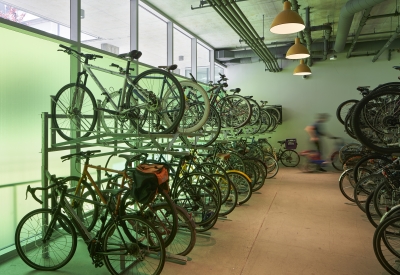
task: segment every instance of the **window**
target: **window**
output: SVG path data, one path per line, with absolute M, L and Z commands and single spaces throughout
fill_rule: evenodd
M 119 54 L 129 52 L 130 48 L 130 2 L 121 0 L 114 1 L 104 0 L 91 1 L 87 0 L 82 0 L 81 5 L 81 40 L 84 44 L 110 52 L 115 54 Z
M 156 67 L 162 65 L 164 66 L 167 65 L 167 23 L 152 13 L 144 7 L 140 6 L 139 9 L 139 46 L 138 48 L 143 54 L 139 61 Z
M 69 33 L 70 11 L 69 1 L 47 1 L 41 0 L 39 1 L 35 1 L 35 4 L 25 4 L 26 1 L 18 4 L 12 5 L 0 2 L 0 17 L 21 24 L 65 38 L 69 38 Z M 57 13 L 52 12 L 56 9 Z
M 191 38 L 186 35 L 182 32 L 176 28 L 174 28 L 173 35 L 173 43 L 174 47 L 173 52 L 174 59 L 173 63 L 179 66 L 175 73 L 184 76 L 191 78 L 189 74 L 191 71 Z
M 205 47 L 198 43 L 197 44 L 197 80 L 201 82 L 206 83 L 210 81 L 210 53 L 209 49 L 205 48 Z

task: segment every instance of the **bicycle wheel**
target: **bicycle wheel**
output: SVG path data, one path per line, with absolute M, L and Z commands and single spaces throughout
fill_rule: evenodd
M 134 104 L 128 108 L 124 108 L 123 112 L 115 112 L 114 107 L 114 102 L 118 102 L 123 99 L 120 98 L 121 90 L 119 90 L 110 94 L 110 98 L 106 97 L 103 101 L 101 105 L 102 109 L 114 111 L 113 113 L 109 113 L 100 109 L 99 114 L 99 118 L 101 122 L 103 128 L 105 132 L 109 133 L 122 134 L 131 134 L 139 132 L 133 121 L 139 117 L 139 109 L 135 108 L 136 102 L 133 98 L 129 100 L 129 104 Z M 123 139 L 127 145 L 133 148 L 136 148 L 137 142 L 137 137 L 127 137 Z M 127 98 L 132 96 L 132 94 L 128 92 Z
M 311 161 L 307 155 L 301 155 L 299 164 L 298 166 L 300 170 L 304 173 L 307 173 L 316 172 L 319 167 L 316 163 L 311 162 Z
M 384 166 L 390 163 L 392 163 L 392 161 L 389 156 L 380 154 L 374 154 L 376 153 L 372 154 L 369 154 L 359 159 L 359 161 L 355 164 L 354 169 L 354 178 L 355 182 L 359 182 L 357 181 L 362 178 L 359 177 L 359 172 L 358 172 L 361 167 L 365 168 L 369 170 L 373 173 Z
M 373 202 L 374 204 L 375 209 L 378 215 L 381 217 L 386 213 L 387 209 L 389 209 L 396 205 L 400 202 L 399 198 L 399 194 L 396 193 L 388 183 L 386 178 L 383 178 L 378 184 L 374 192 Z
M 21 220 L 16 228 L 15 237 L 15 244 L 16 250 L 21 259 L 29 266 L 37 270 L 48 271 L 59 269 L 68 263 L 75 253 L 77 244 L 77 236 L 74 227 L 67 217 L 60 213 L 54 218 L 54 211 L 50 209 L 37 209 L 26 214 Z M 63 227 L 59 222 L 62 221 Z
M 235 209 L 239 199 L 238 196 L 238 192 L 236 187 L 229 179 L 223 178 L 220 177 L 220 181 L 217 182 L 218 184 L 225 191 L 221 191 L 222 194 L 227 193 L 228 195 L 227 199 L 225 201 L 221 202 L 221 206 L 219 214 L 219 216 L 225 216 L 231 213 Z
M 211 145 L 218 138 L 221 128 L 221 120 L 219 115 L 214 106 L 210 106 L 210 112 L 208 117 L 204 125 L 198 130 L 194 132 L 193 131 L 193 135 L 180 135 L 181 140 L 187 145 L 191 147 L 207 147 Z
M 377 214 L 373 204 L 373 191 L 367 198 L 365 202 L 365 212 L 368 219 L 371 224 L 376 228 L 380 222 L 380 218 L 378 214 Z
M 107 268 L 112 274 L 130 274 L 134 275 L 139 274 L 148 274 L 157 275 L 162 272 L 165 262 L 166 253 L 164 244 L 160 234 L 154 226 L 144 218 L 134 215 L 127 215 L 119 218 L 118 225 L 114 223 L 110 223 L 105 230 L 102 241 L 103 249 L 104 261 Z
M 119 211 L 120 215 L 134 214 L 139 215 L 143 217 L 154 225 L 161 235 L 164 243 L 167 248 L 173 240 L 177 232 L 178 228 L 178 218 L 176 208 L 174 203 L 167 193 L 161 188 L 159 188 L 158 193 L 154 201 L 147 205 L 143 205 L 139 203 L 131 196 L 130 192 L 126 192 L 122 198 Z
M 224 97 L 220 100 L 217 106 L 217 109 L 221 118 L 222 123 L 224 127 L 230 127 L 239 128 L 247 124 L 251 117 L 252 111 L 251 106 L 248 100 L 243 97 L 236 95 L 232 95 Z
M 267 179 L 272 178 L 277 174 L 279 170 L 279 166 L 277 161 L 276 161 L 274 157 L 269 154 L 265 154 L 264 161 L 264 163 L 267 168 Z
M 381 222 L 375 231 L 373 239 L 373 246 L 374 252 L 378 260 L 385 269 L 391 274 L 397 275 L 400 274 L 400 270 L 399 259 L 400 255 L 398 251 L 400 250 L 400 236 L 399 232 L 400 224 L 400 215 L 395 215 L 395 216 L 388 218 Z
M 352 125 L 354 125 L 354 131 L 357 139 L 368 147 L 377 152 L 389 154 L 400 152 L 400 147 L 398 142 L 400 138 L 398 129 L 399 123 L 397 118 L 397 114 L 399 110 L 398 102 L 400 97 L 400 90 L 387 88 L 381 91 L 372 93 L 361 100 L 356 106 L 354 112 Z
M 176 205 L 176 209 L 178 217 L 178 230 L 176 235 L 172 242 L 166 249 L 167 252 L 172 254 L 185 256 L 191 252 L 195 245 L 196 241 L 196 232 L 195 228 L 196 226 L 193 220 L 189 215 L 187 211 L 182 207 Z
M 339 178 L 339 187 L 341 192 L 345 198 L 353 202 L 354 202 L 354 193 L 355 183 L 353 177 L 353 173 L 352 169 L 348 169 L 344 171 Z
M 248 98 L 246 96 L 246 98 L 249 102 L 251 106 L 252 114 L 250 120 L 248 124 L 251 126 L 255 125 L 259 120 L 260 116 L 260 112 L 261 110 L 259 105 L 254 99 Z M 261 125 L 261 120 L 260 123 Z
M 365 173 L 366 175 L 360 181 L 356 183 L 356 185 L 354 189 L 354 200 L 359 208 L 364 212 L 366 211 L 366 205 L 365 203 L 368 197 L 371 193 L 373 193 L 377 186 L 380 182 L 385 179 L 382 174 L 371 174 L 369 173 L 371 172 L 366 169 L 361 169 L 361 173 Z
M 252 194 L 252 187 L 250 178 L 247 177 L 243 172 L 231 170 L 227 170 L 229 171 L 226 171 L 228 176 L 230 180 L 235 186 L 237 190 L 238 196 L 238 204 L 240 205 L 245 203 L 251 198 Z
M 81 197 L 83 199 L 89 200 L 95 202 L 92 203 L 77 199 L 73 199 L 66 197 L 67 201 L 69 201 L 72 207 L 75 211 L 80 219 L 87 228 L 88 231 L 91 231 L 95 226 L 98 220 L 99 212 L 100 211 L 99 206 L 94 204 L 98 201 L 96 194 L 89 183 L 82 180 L 80 190 L 76 190 L 76 186 L 80 178 L 75 176 L 71 176 L 63 179 L 60 181 L 68 186 L 68 193 L 74 195 Z M 57 194 L 55 194 L 56 198 L 57 200 Z
M 127 106 L 129 106 L 129 110 L 135 114 L 136 118 L 131 120 L 131 123 L 138 128 L 141 133 L 152 134 L 165 134 L 174 132 L 177 128 L 185 111 L 185 99 L 183 90 L 177 79 L 169 72 L 159 69 L 150 69 L 139 74 L 133 81 L 134 86 L 131 86 L 128 92 Z
M 262 134 L 267 132 L 267 131 L 270 126 L 271 122 L 271 118 L 269 114 L 266 110 L 262 109 L 261 108 L 260 114 L 261 126 L 259 130 L 259 134 Z
M 252 159 L 255 165 L 258 169 L 259 173 L 259 177 L 258 177 L 257 181 L 252 188 L 252 192 L 259 191 L 257 190 L 261 189 L 264 184 L 267 177 L 267 168 L 264 163 L 260 160 L 256 159 Z
M 300 161 L 300 157 L 296 151 L 292 150 L 285 150 L 280 154 L 279 158 L 282 164 L 287 167 L 294 167 L 298 165 Z
M 339 151 L 335 151 L 334 154 L 333 152 L 330 158 L 332 165 L 335 169 L 339 171 L 343 171 L 342 165 L 340 161 L 339 155 Z
M 191 180 L 185 177 L 184 176 L 177 184 L 174 196 L 174 200 L 177 205 L 185 208 L 196 224 L 196 227 L 206 226 L 217 218 L 221 204 L 218 201 L 217 197 L 204 186 L 190 183 Z
M 91 91 L 86 87 L 80 84 L 70 83 L 60 89 L 52 101 L 51 109 L 52 121 L 57 132 L 63 139 L 68 140 L 74 139 L 80 137 L 87 137 L 92 133 L 97 121 L 97 105 L 94 97 Z
M 339 105 L 336 111 L 336 116 L 340 123 L 344 125 L 345 123 L 344 121 L 350 110 L 358 101 L 358 100 L 353 99 L 342 102 L 340 105 Z
M 210 104 L 208 96 L 206 91 L 198 84 L 192 81 L 183 80 L 185 81 L 180 81 L 180 85 L 182 86 L 185 97 L 184 109 L 184 113 L 178 128 L 178 132 L 183 133 L 191 133 L 196 131 L 200 129 L 206 122 L 208 118 L 210 111 Z M 168 93 L 172 92 L 168 89 Z M 168 94 L 166 97 L 170 97 Z

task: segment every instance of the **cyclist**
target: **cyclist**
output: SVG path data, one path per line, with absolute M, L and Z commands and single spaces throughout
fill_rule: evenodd
M 319 113 L 321 114 L 317 114 L 317 118 L 315 122 L 313 124 L 306 127 L 305 130 L 309 135 L 310 137 L 310 141 L 314 144 L 319 155 L 320 160 L 321 159 L 323 155 L 322 150 L 321 137 L 324 136 L 330 136 L 325 133 L 323 124 L 329 119 L 329 114 L 325 113 Z M 320 171 L 326 172 L 325 168 L 324 170 L 320 165 L 319 170 Z

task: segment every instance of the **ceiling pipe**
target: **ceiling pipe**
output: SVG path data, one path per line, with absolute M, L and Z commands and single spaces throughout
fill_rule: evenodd
M 311 46 L 312 40 L 311 36 L 310 19 L 310 7 L 306 7 L 305 9 L 306 13 L 305 17 L 305 28 L 303 31 L 306 43 L 307 48 L 310 54 L 310 55 L 307 59 L 307 64 L 310 68 L 313 64 L 312 59 Z
M 346 57 L 348 58 L 350 57 L 353 50 L 362 30 L 362 29 L 366 23 L 370 15 L 370 13 L 372 9 L 372 7 L 367 8 L 369 9 L 364 10 L 363 15 L 361 19 L 357 30 L 353 41 L 349 50 Z
M 274 62 L 275 67 L 281 70 L 276 60 L 269 51 L 267 47 L 261 38 L 253 27 L 247 19 L 247 18 L 240 9 L 235 2 L 232 2 L 231 4 L 235 10 L 240 16 L 241 19 L 245 22 L 247 26 L 250 30 L 252 32 L 253 36 L 258 38 L 257 41 L 260 44 L 261 48 L 266 54 L 272 62 Z
M 381 18 L 392 17 L 396 17 L 400 15 L 400 14 L 396 9 L 395 13 L 390 14 L 386 14 L 371 16 L 367 19 L 369 20 L 377 19 Z
M 214 0 L 210 0 L 210 1 L 214 9 L 222 16 L 225 21 L 229 22 L 229 24 L 246 42 L 264 62 L 270 71 L 276 72 L 281 70 L 272 55 L 268 55 L 267 51 L 268 51 L 267 47 L 264 44 L 259 36 L 255 36 L 251 31 L 243 20 L 230 4 L 228 1 Z M 264 45 L 264 48 L 260 47 Z
M 213 7 L 219 14 L 231 27 L 235 32 L 239 34 L 239 36 L 246 39 L 248 44 L 254 51 L 257 55 L 261 56 L 261 54 L 258 49 L 257 49 L 253 43 L 253 41 L 248 37 L 247 33 L 244 32 L 244 33 L 236 26 L 234 24 L 223 11 L 220 7 L 219 3 L 213 0 L 210 0 L 211 3 Z M 272 68 L 269 62 L 263 58 L 262 58 L 265 64 L 269 70 L 272 70 Z
M 361 34 L 358 36 L 364 36 L 373 35 L 384 34 L 393 33 L 393 31 L 386 31 L 382 32 L 378 32 L 368 33 Z M 354 35 L 349 35 L 352 36 L 356 36 Z
M 248 41 L 249 47 L 253 49 L 253 50 L 257 55 L 261 56 L 261 54 L 259 51 L 248 37 L 246 33 L 242 33 L 242 31 L 229 20 L 228 15 L 227 17 L 221 8 L 220 9 L 220 4 L 219 2 L 218 4 L 216 0 L 208 0 L 210 4 L 214 9 L 229 26 L 242 38 L 244 38 Z M 273 70 L 272 66 L 268 60 L 264 60 L 264 58 L 262 58 L 263 62 L 264 62 L 266 67 L 271 71 Z
M 298 1 L 296 0 L 291 0 L 292 10 L 298 13 L 299 8 L 300 6 L 298 5 Z M 305 44 L 304 33 L 303 31 L 300 31 L 298 34 L 299 39 L 302 44 Z M 282 1 L 284 2 L 286 0 Z
M 375 62 L 384 51 L 388 49 L 388 48 L 399 35 L 400 33 L 400 26 L 398 26 L 396 30 L 386 43 L 374 57 L 373 56 L 372 62 Z
M 336 33 L 336 37 L 334 49 L 337 52 L 342 52 L 346 44 L 347 39 L 354 16 L 354 14 L 360 11 L 367 9 L 376 5 L 386 0 L 350 0 L 343 6 L 340 12 L 338 24 L 338 28 Z

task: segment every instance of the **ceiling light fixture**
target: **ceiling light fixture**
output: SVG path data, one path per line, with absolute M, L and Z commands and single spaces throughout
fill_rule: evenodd
M 278 14 L 273 21 L 271 25 L 270 30 L 272 33 L 281 34 L 288 34 L 295 33 L 301 31 L 305 28 L 305 26 L 304 22 L 300 16 L 297 12 L 291 10 L 291 6 L 290 2 L 286 1 L 284 3 L 284 7 L 283 11 Z
M 300 43 L 300 39 L 299 38 L 295 38 L 295 44 L 290 47 L 286 54 L 286 58 L 289 59 L 301 59 L 308 58 L 310 55 L 308 50 L 305 46 Z
M 294 70 L 293 75 L 310 75 L 311 73 L 311 71 L 309 67 L 305 64 L 304 65 L 304 60 L 302 59 L 301 58 L 300 63 Z

